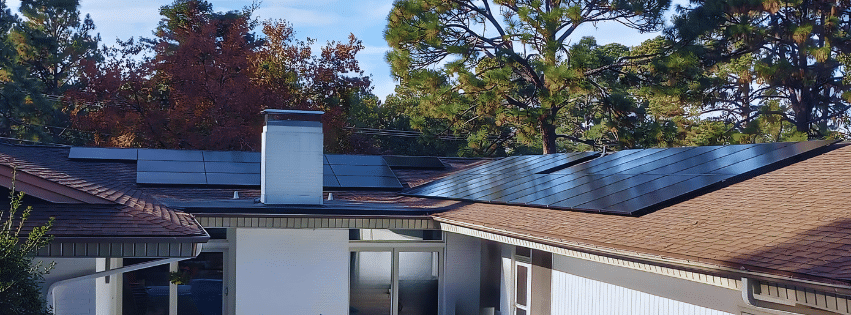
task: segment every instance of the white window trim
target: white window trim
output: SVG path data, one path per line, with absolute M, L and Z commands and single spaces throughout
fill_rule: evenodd
M 531 296 L 532 266 L 529 258 L 522 256 L 514 255 L 514 262 L 512 266 L 512 276 L 514 284 L 512 287 L 512 306 L 513 304 L 512 314 L 516 314 L 518 309 L 524 310 L 526 315 L 529 315 L 531 310 Z M 516 300 L 517 296 L 516 294 L 518 285 L 517 272 L 518 266 L 522 266 L 527 269 L 526 284 L 525 282 L 526 292 L 526 297 L 525 306 L 520 305 Z

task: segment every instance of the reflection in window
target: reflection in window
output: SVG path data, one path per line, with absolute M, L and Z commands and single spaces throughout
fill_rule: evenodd
M 400 315 L 436 315 L 438 302 L 438 252 L 399 252 L 399 282 L 398 299 L 399 303 L 398 310 Z
M 123 314 L 128 315 L 167 315 L 169 307 L 169 266 L 166 264 L 124 273 L 123 277 Z M 128 265 L 151 261 L 151 259 L 138 259 L 124 258 L 124 264 Z
M 178 285 L 178 306 L 177 313 L 180 315 L 222 315 L 223 269 L 223 252 L 203 252 L 196 258 L 179 262 L 179 273 L 185 282 Z
M 177 315 L 222 315 L 223 267 L 223 252 L 205 252 L 193 259 L 178 262 L 178 270 L 176 274 L 170 275 L 168 264 L 161 265 L 124 273 L 123 304 L 122 308 L 125 315 L 169 315 L 170 282 L 174 282 L 177 286 Z M 134 264 L 149 261 L 151 259 L 134 259 L 126 258 L 125 264 Z
M 392 267 L 391 252 L 351 252 L 350 265 L 350 314 L 388 315 L 391 314 L 391 281 Z

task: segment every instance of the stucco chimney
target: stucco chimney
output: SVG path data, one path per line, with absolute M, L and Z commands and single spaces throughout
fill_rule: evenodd
M 262 135 L 261 172 L 261 202 L 265 204 L 279 204 L 322 205 L 323 178 L 323 138 L 321 116 L 324 112 L 318 111 L 280 110 L 269 109 L 264 111 L 266 123 Z

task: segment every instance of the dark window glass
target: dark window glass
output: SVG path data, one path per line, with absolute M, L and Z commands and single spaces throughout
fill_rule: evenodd
M 181 276 L 181 283 L 178 284 L 178 315 L 221 315 L 223 302 L 223 252 L 205 252 L 193 259 L 179 262 L 179 273 Z
M 123 314 L 128 315 L 168 314 L 169 306 L 169 264 L 161 265 L 125 273 L 123 274 Z M 149 261 L 152 259 L 132 259 L 128 258 L 123 260 L 125 266 Z
M 517 265 L 517 275 L 516 279 L 517 283 L 516 288 L 516 302 L 518 305 L 527 306 L 527 278 L 528 268 L 521 265 Z
M 205 230 L 207 231 L 211 238 L 212 239 L 227 239 L 227 228 L 206 228 Z

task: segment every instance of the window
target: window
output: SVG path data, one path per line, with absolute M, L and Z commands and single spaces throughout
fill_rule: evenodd
M 442 233 L 437 231 L 395 230 L 367 230 L 350 230 L 350 314 L 407 315 L 411 314 L 434 315 L 439 314 L 439 290 L 442 279 L 442 262 L 443 248 Z
M 228 292 L 229 282 L 227 261 L 229 260 L 227 242 L 223 240 L 210 240 L 196 258 L 129 272 L 123 273 L 122 314 L 129 315 L 166 314 L 191 315 L 218 315 L 230 313 Z M 123 260 L 125 265 L 140 263 L 152 259 L 132 259 L 128 258 Z
M 514 266 L 515 273 L 514 296 L 515 315 L 527 315 L 530 313 L 531 291 L 531 265 L 528 260 L 521 256 L 516 256 Z

